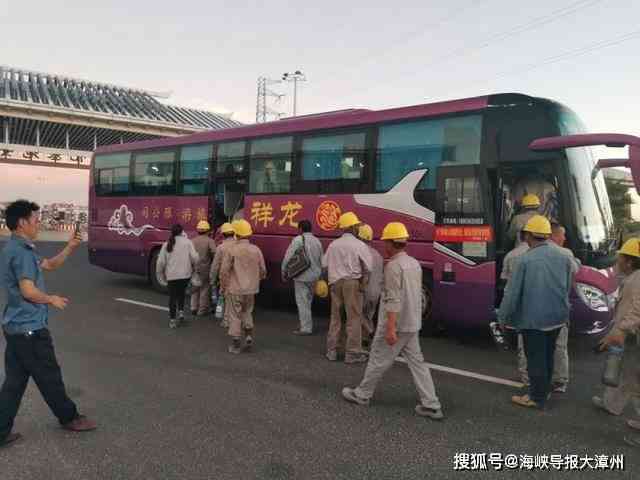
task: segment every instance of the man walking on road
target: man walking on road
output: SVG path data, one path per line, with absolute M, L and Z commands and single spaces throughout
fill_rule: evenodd
M 220 228 L 223 238 L 222 243 L 217 246 L 210 272 L 210 281 L 213 288 L 218 288 L 218 302 L 222 302 L 223 309 L 223 316 L 219 326 L 224 328 L 228 328 L 228 320 L 225 307 L 227 303 L 222 287 L 220 285 L 219 273 L 224 257 L 235 243 L 235 232 L 231 223 L 226 222 L 222 224 Z
M 502 325 L 510 325 L 522 334 L 530 381 L 529 394 L 512 397 L 513 403 L 526 407 L 544 408 L 549 395 L 554 365 L 555 344 L 559 333 L 569 317 L 569 294 L 573 280 L 573 263 L 568 256 L 550 243 L 551 225 L 545 217 L 537 215 L 529 220 L 523 230 L 525 240 L 530 248 L 516 263 L 498 312 L 498 319 Z
M 210 273 L 211 265 L 215 255 L 216 249 L 215 241 L 209 236 L 211 229 L 209 222 L 203 220 L 198 223 L 196 229 L 198 234 L 192 241 L 194 247 L 199 257 L 196 269 L 202 285 L 191 293 L 191 311 L 193 317 L 198 316 L 207 315 L 210 311 L 211 292 Z
M 259 248 L 248 241 L 253 232 L 250 224 L 245 220 L 235 220 L 233 225 L 237 240 L 224 256 L 220 270 L 221 284 L 225 293 L 226 309 L 229 319 L 229 335 L 232 339 L 232 343 L 229 348 L 230 353 L 237 354 L 241 352 L 243 334 L 246 349 L 250 350 L 254 344 L 254 331 L 253 312 L 255 300 L 255 296 L 259 291 L 260 281 L 266 278 L 266 270 L 264 258 Z
M 422 270 L 418 261 L 405 252 L 406 243 L 409 237 L 408 231 L 402 223 L 392 222 L 384 228 L 382 238 L 385 242 L 385 250 L 389 261 L 384 269 L 384 292 L 381 301 L 377 327 L 373 342 L 370 356 L 363 380 L 357 388 L 344 387 L 342 394 L 347 401 L 361 405 L 368 405 L 377 385 L 386 371 L 393 365 L 396 357 L 400 354 L 406 359 L 420 397 L 420 403 L 414 408 L 418 415 L 438 420 L 444 418 L 440 403 L 436 395 L 433 381 L 428 367 L 424 362 L 419 341 L 419 332 L 422 320 Z
M 13 424 L 30 377 L 34 379 L 44 399 L 64 429 L 77 432 L 92 430 L 96 428 L 95 422 L 78 413 L 77 407 L 67 395 L 60 368 L 55 355 L 52 338 L 48 329 L 48 305 L 63 310 L 69 302 L 68 298 L 46 294 L 42 271 L 52 271 L 59 268 L 81 243 L 76 231 L 59 255 L 45 260 L 36 253 L 34 242 L 37 238 L 39 229 L 39 205 L 25 200 L 18 200 L 9 205 L 5 212 L 7 224 L 12 234 L 2 252 L 2 282 L 6 292 L 7 301 L 1 321 L 6 340 L 5 363 L 5 378 L 0 394 L 0 446 L 7 445 L 21 438 L 20 433 L 12 433 Z
M 372 261 L 372 269 L 364 296 L 363 309 L 363 335 L 365 335 L 364 344 L 368 346 L 375 332 L 374 324 L 373 320 L 383 287 L 384 281 L 384 261 L 382 256 L 371 244 L 373 237 L 373 231 L 370 225 L 364 224 L 359 229 L 359 237 L 367 246 L 371 255 Z
M 282 276 L 284 281 L 288 281 L 285 268 L 296 251 L 303 247 L 309 261 L 309 268 L 294 278 L 294 285 L 295 297 L 299 315 L 300 324 L 299 328 L 293 331 L 293 335 L 311 335 L 313 331 L 312 309 L 311 310 L 315 284 L 322 274 L 322 262 L 323 250 L 321 242 L 313 235 L 311 223 L 307 220 L 301 220 L 298 225 L 300 231 L 300 235 L 296 236 L 289 245 L 282 262 Z
M 567 319 L 558 336 L 556 343 L 554 357 L 554 367 L 552 379 L 552 393 L 566 393 L 569 381 L 569 359 L 568 348 L 569 326 L 569 319 Z M 556 223 L 552 223 L 551 230 L 550 244 L 556 247 L 570 259 L 572 263 L 572 272 L 574 276 L 578 271 L 580 267 L 580 262 L 574 256 L 570 249 L 564 248 L 564 244 L 566 240 L 566 234 L 563 226 Z M 529 386 L 529 378 L 527 368 L 527 361 L 524 349 L 522 335 L 518 335 L 518 368 L 522 382 L 527 389 Z M 524 243 L 505 256 L 505 266 L 507 262 L 507 257 L 513 253 L 516 253 L 512 258 L 513 262 L 521 254 L 529 250 L 528 244 Z M 504 267 L 503 273 L 507 272 L 507 267 Z
M 628 404 L 632 402 L 635 412 L 636 418 L 627 420 L 627 426 L 634 430 L 640 431 L 640 239 L 633 238 L 624 243 L 618 254 L 617 271 L 625 276 L 621 286 L 619 299 L 615 308 L 613 328 L 601 343 L 601 347 L 604 351 L 610 346 L 624 347 L 624 360 L 622 368 L 621 384 L 616 388 L 606 387 L 603 397 L 594 397 L 593 401 L 595 405 L 613 415 L 621 415 Z M 640 435 L 626 437 L 627 443 L 640 447 Z
M 345 363 L 363 363 L 367 361 L 367 357 L 362 348 L 363 296 L 372 267 L 371 255 L 367 246 L 357 238 L 360 221 L 353 212 L 347 212 L 340 216 L 338 225 L 344 234 L 330 244 L 323 258 L 323 267 L 328 268 L 328 278 L 331 294 L 331 317 L 327 340 L 327 359 L 331 361 L 337 361 L 337 348 L 342 326 L 342 307 L 346 309 L 346 334 L 347 332 Z

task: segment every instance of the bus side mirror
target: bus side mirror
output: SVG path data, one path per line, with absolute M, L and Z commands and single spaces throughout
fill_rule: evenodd
M 596 164 L 593 169 L 591 177 L 592 177 L 592 180 L 596 178 L 601 169 L 611 168 L 618 167 L 622 167 L 629 168 L 629 160 L 625 159 L 600 159 Z
M 629 160 L 611 159 L 600 160 L 596 166 L 597 169 L 623 166 L 630 168 L 636 189 L 640 194 L 640 138 L 632 135 L 614 134 L 608 134 L 582 134 L 542 138 L 534 140 L 529 146 L 530 149 L 536 151 L 549 151 L 567 148 L 592 146 L 605 145 L 611 147 L 622 147 L 629 146 Z

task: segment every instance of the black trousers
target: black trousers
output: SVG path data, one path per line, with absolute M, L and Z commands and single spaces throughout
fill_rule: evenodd
M 184 311 L 186 295 L 186 290 L 190 281 L 189 277 L 188 279 L 168 280 L 169 302 L 170 319 L 176 319 L 176 310 L 180 311 Z
M 543 407 L 551 390 L 551 385 L 554 367 L 554 357 L 557 338 L 561 328 L 550 331 L 528 330 L 522 330 L 524 349 L 527 360 L 527 365 L 530 384 L 530 398 L 540 406 Z
M 45 401 L 61 424 L 65 424 L 73 420 L 79 415 L 75 404 L 67 395 L 60 368 L 56 358 L 51 335 L 47 329 L 42 329 L 35 332 L 31 336 L 19 335 L 5 335 L 6 340 L 5 361 L 5 379 L 0 392 L 0 443 L 4 440 L 11 430 L 30 377 L 33 378 Z

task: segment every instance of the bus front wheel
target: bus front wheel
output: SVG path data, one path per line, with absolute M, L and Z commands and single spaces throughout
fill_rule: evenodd
M 167 287 L 160 282 L 156 269 L 157 261 L 159 255 L 160 249 L 156 249 L 152 251 L 150 258 L 150 262 L 148 270 L 149 272 L 149 281 L 151 285 L 154 290 L 160 293 L 167 293 Z

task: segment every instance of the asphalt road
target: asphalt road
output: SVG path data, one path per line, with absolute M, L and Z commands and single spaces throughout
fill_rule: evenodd
M 26 437 L 19 444 L 0 451 L 0 480 L 44 479 L 377 479 L 460 478 L 544 478 L 550 471 L 455 472 L 453 459 L 457 453 L 536 455 L 625 455 L 625 471 L 551 472 L 581 478 L 639 478 L 640 451 L 624 444 L 621 438 L 629 433 L 622 420 L 593 409 L 589 398 L 598 391 L 602 360 L 590 352 L 589 343 L 572 338 L 572 382 L 568 393 L 554 398 L 544 413 L 511 406 L 512 387 L 439 371 L 432 372 L 447 418 L 440 423 L 415 416 L 416 394 L 406 365 L 394 365 L 368 408 L 348 404 L 340 398 L 341 387 L 358 383 L 365 367 L 326 362 L 322 354 L 327 323 L 325 311 L 316 314 L 321 334 L 299 338 L 290 334 L 297 322 L 293 308 L 259 309 L 256 316 L 256 352 L 233 357 L 226 350 L 229 339 L 210 319 L 197 319 L 187 328 L 168 330 L 165 312 L 115 301 L 120 297 L 164 306 L 166 298 L 151 291 L 142 279 L 108 272 L 89 266 L 85 249 L 77 253 L 62 270 L 47 275 L 48 291 L 72 298 L 67 311 L 51 314 L 50 325 L 69 393 L 83 412 L 99 421 L 99 431 L 78 435 L 61 430 L 31 382 L 14 427 Z M 515 381 L 515 357 L 495 350 L 487 337 L 475 336 L 462 341 L 451 338 L 423 339 L 423 351 L 428 362 Z M 44 243 L 39 247 L 46 256 L 54 253 L 61 245 Z

